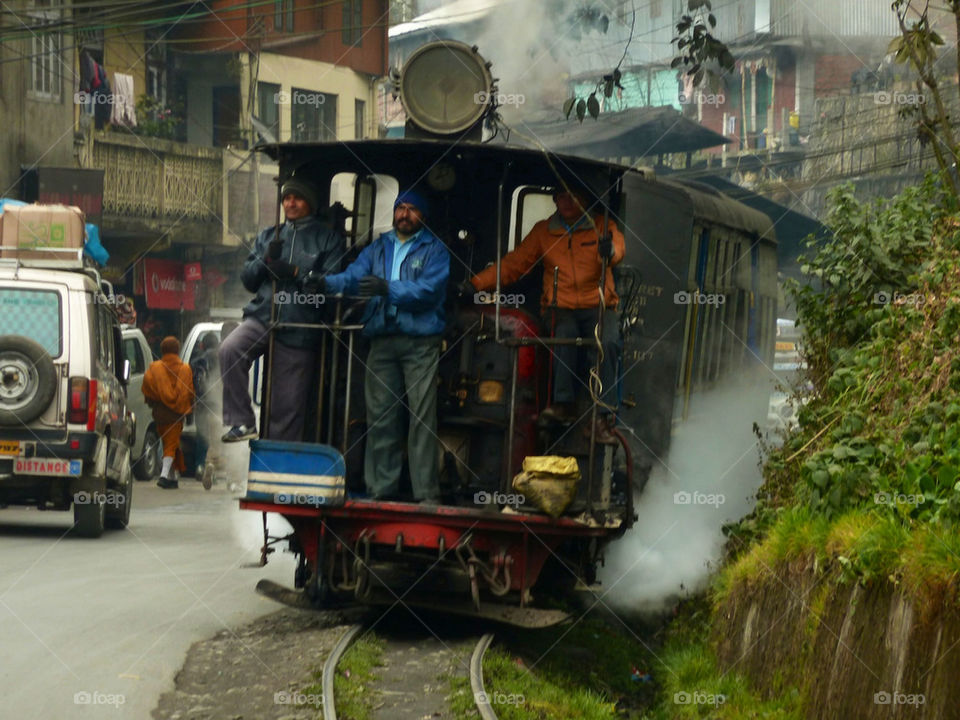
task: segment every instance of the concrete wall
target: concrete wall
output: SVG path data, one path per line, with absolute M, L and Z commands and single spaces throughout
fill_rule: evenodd
M 10 40 L 0 44 L 0 147 L 0 196 L 18 197 L 20 169 L 22 165 L 73 167 L 73 131 L 76 108 L 74 103 L 75 77 L 75 51 L 63 49 L 73 45 L 68 36 L 61 35 L 56 91 L 52 97 L 38 97 L 28 90 L 29 63 L 20 59 L 33 53 L 30 38 Z M 7 3 L 0 17 L 0 25 L 5 33 L 13 34 L 21 25 L 21 20 L 31 22 L 23 9 L 28 3 L 15 0 Z
M 365 101 L 365 137 L 376 137 L 377 111 L 376 78 L 339 65 L 264 52 L 261 56 L 256 78 L 260 82 L 280 84 L 282 93 L 289 97 L 293 88 L 337 95 L 337 140 L 356 140 L 354 129 L 355 115 L 355 99 Z M 291 140 L 292 105 L 289 101 L 279 105 L 280 142 Z M 249 103 L 249 74 L 252 69 L 243 57 L 244 77 L 241 86 L 243 107 L 257 107 L 256 103 Z

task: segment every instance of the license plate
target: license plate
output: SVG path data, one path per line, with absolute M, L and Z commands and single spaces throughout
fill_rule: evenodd
M 780 352 L 790 352 L 796 350 L 796 346 L 794 342 L 782 341 L 777 341 L 775 344 L 775 351 Z
M 16 458 L 14 462 L 14 474 L 50 476 L 80 476 L 82 471 L 82 460 L 68 460 L 33 458 Z
M 20 454 L 20 445 L 19 441 L 8 441 L 0 440 L 0 455 L 9 456 L 15 456 Z

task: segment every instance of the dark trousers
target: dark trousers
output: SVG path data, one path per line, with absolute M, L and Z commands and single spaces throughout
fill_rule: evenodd
M 365 483 L 369 494 L 378 497 L 398 495 L 404 443 L 402 413 L 409 412 L 409 430 L 407 439 L 407 450 L 412 489 L 416 500 L 439 500 L 437 428 L 437 381 L 440 343 L 438 336 L 418 337 L 392 335 L 372 338 L 366 365 L 365 394 L 367 421 L 365 460 Z M 404 392 L 407 397 L 407 406 L 403 402 Z
M 315 350 L 292 348 L 275 341 L 272 363 L 272 387 L 268 438 L 276 440 L 302 441 L 306 405 L 311 379 L 316 363 Z M 255 427 L 256 421 L 248 388 L 250 368 L 255 359 L 263 355 L 268 347 L 268 331 L 258 320 L 247 318 L 220 344 L 219 354 L 223 391 L 223 421 L 226 426 L 243 425 Z
M 589 338 L 589 367 L 580 378 L 577 373 L 579 347 L 572 345 L 554 346 L 553 401 L 557 403 L 574 403 L 579 392 L 589 397 L 589 369 L 595 367 L 596 359 L 595 331 L 598 317 L 598 308 L 568 309 L 558 308 L 549 312 L 556 312 L 554 336 L 558 338 Z M 619 318 L 616 310 L 608 309 L 604 311 L 601 342 L 603 357 L 600 368 L 600 378 L 602 385 L 601 401 L 613 407 L 617 405 L 616 381 L 620 347 Z

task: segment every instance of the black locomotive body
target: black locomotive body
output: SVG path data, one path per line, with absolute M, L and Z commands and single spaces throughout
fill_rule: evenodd
M 279 163 L 281 177 L 306 177 L 349 210 L 347 261 L 389 225 L 397 191 L 415 186 L 428 192 L 432 208 L 426 224 L 448 247 L 451 257 L 450 288 L 439 380 L 438 457 L 444 503 L 437 507 L 366 500 L 362 485 L 366 417 L 363 405 L 364 341 L 357 320 L 359 308 L 353 298 L 327 298 L 328 319 L 317 374 L 315 411 L 306 440 L 335 448 L 343 455 L 348 499 L 341 507 L 281 505 L 248 495 L 240 504 L 247 509 L 282 513 L 295 527 L 290 546 L 302 557 L 295 582 L 315 604 L 346 597 L 370 600 L 378 589 L 394 597 L 453 593 L 475 612 L 490 604 L 524 607 L 556 586 L 592 580 L 604 546 L 624 533 L 634 521 L 632 504 L 653 465 L 666 462 L 672 428 L 696 407 L 696 392 L 773 359 L 776 324 L 776 242 L 769 218 L 711 190 L 659 179 L 646 172 L 603 162 L 467 141 L 397 140 L 311 144 L 280 144 L 265 148 Z M 456 286 L 518 244 L 533 223 L 551 213 L 553 192 L 571 184 L 589 189 L 592 209 L 623 232 L 626 245 L 625 259 L 614 269 L 620 301 L 621 350 L 616 433 L 620 446 L 598 445 L 588 435 L 544 424 L 539 415 L 546 405 L 552 339 L 549 308 L 539 308 L 541 283 L 550 281 L 550 273 L 536 267 L 515 285 L 467 300 L 452 292 Z M 550 518 L 531 502 L 518 503 L 511 483 L 527 456 L 576 457 L 582 478 L 575 498 L 560 517 Z M 589 413 L 591 398 L 586 392 L 580 407 Z

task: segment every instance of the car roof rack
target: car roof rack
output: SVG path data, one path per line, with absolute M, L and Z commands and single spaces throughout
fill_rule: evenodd
M 101 287 L 101 280 L 99 270 L 94 260 L 83 253 L 83 248 L 53 248 L 49 247 L 25 248 L 10 246 L 0 245 L 0 267 L 13 267 L 16 271 L 21 268 L 78 271 L 88 275 Z M 42 253 L 43 257 L 23 257 L 19 254 L 26 252 L 33 254 Z

